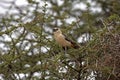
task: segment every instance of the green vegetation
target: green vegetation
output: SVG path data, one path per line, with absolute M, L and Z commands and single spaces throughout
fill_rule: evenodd
M 20 6 L 16 5 L 15 1 L 1 0 L 0 3 L 4 5 L 10 5 L 8 6 L 4 6 L 0 5 L 0 7 L 6 10 L 5 14 L 1 14 L 0 21 L 0 76 L 4 80 L 120 80 L 120 5 L 120 0 L 107 0 L 109 1 L 103 0 L 41 0 L 41 3 L 34 0 L 26 0 L 28 4 Z M 55 41 L 52 37 L 52 30 L 54 27 L 58 27 L 62 29 L 62 31 L 72 39 L 76 41 L 81 37 L 82 37 L 80 44 L 82 48 L 78 49 L 71 49 L 67 50 L 67 55 L 65 52 Z M 11 11 L 16 10 L 16 13 Z

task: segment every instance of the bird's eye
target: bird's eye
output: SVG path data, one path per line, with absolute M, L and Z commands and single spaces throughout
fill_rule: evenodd
M 58 28 L 54 28 L 53 31 L 54 32 L 58 30 Z

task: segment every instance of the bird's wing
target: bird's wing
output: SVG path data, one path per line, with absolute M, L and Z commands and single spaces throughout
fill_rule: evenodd
M 81 47 L 77 44 L 77 43 L 72 40 L 66 37 L 68 36 L 64 35 L 65 36 L 65 40 L 69 41 L 72 45 L 72 47 L 76 49 Z

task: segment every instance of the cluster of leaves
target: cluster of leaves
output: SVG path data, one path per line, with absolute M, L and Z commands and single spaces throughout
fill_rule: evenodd
M 21 80 L 26 79 L 30 80 L 34 79 L 43 80 L 55 80 L 64 79 L 69 80 L 73 79 L 78 80 L 89 80 L 93 79 L 98 80 L 120 80 L 120 68 L 119 70 L 120 64 L 120 12 L 120 5 L 119 7 L 120 1 L 116 0 L 115 1 L 111 0 L 107 1 L 103 0 L 92 0 L 94 5 L 88 0 L 62 0 L 62 4 L 55 0 L 47 0 L 39 2 L 32 0 L 28 0 L 28 5 L 20 7 L 16 5 L 14 1 L 11 4 L 8 11 L 0 20 L 0 46 L 1 44 L 0 51 L 0 75 L 2 79 L 13 80 Z M 52 34 L 51 30 L 55 27 L 60 27 L 64 33 L 65 32 L 70 37 L 76 40 L 80 39 L 82 40 L 80 49 L 70 49 L 65 51 L 59 46 L 55 43 L 53 38 L 51 38 Z M 87 8 L 82 9 L 73 5 L 79 5 L 84 4 Z M 15 14 L 8 12 L 13 9 L 14 8 L 19 12 Z M 99 7 L 100 11 L 92 11 L 92 7 Z M 72 20 L 70 19 L 75 19 L 71 23 L 67 22 Z M 45 5 L 41 6 L 41 4 L 42 3 Z M 8 2 L 4 3 L 7 4 Z

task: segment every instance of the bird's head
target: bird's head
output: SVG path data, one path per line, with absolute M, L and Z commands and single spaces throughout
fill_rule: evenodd
M 54 28 L 53 31 L 53 33 L 58 33 L 58 34 L 62 33 L 60 29 L 61 28 Z

